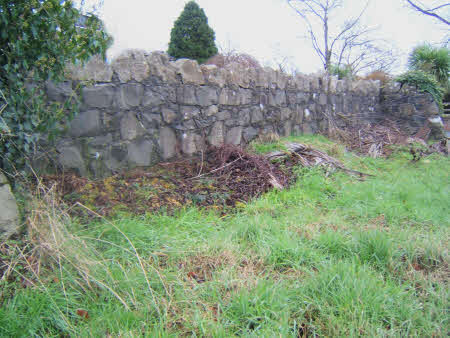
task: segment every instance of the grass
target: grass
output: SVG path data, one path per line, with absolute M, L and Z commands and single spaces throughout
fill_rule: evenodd
M 15 269 L 0 283 L 0 336 L 114 336 L 129 337 L 152 336 L 268 337 L 337 336 L 428 336 L 443 337 L 448 335 L 449 267 L 448 246 L 450 170 L 448 157 L 434 155 L 413 163 L 401 148 L 388 159 L 375 159 L 356 156 L 323 137 L 304 136 L 288 139 L 313 145 L 340 159 L 348 166 L 375 175 L 362 182 L 339 172 L 326 176 L 322 169 L 298 169 L 298 182 L 288 190 L 272 191 L 240 208 L 238 212 L 225 216 L 192 207 L 180 210 L 175 215 L 151 214 L 143 216 L 123 215 L 112 220 L 101 219 L 88 225 L 79 224 L 48 204 L 53 200 L 51 193 L 39 201 L 30 217 L 32 247 L 25 250 L 11 243 L 8 260 Z M 265 152 L 280 149 L 279 143 L 252 145 L 254 151 Z M 41 266 L 37 272 L 30 257 L 35 257 Z

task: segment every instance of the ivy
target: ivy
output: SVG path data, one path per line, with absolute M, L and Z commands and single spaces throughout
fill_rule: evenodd
M 81 12 L 74 7 L 71 1 L 49 0 L 0 0 L 0 167 L 5 170 L 21 170 L 28 163 L 31 156 L 37 151 L 39 138 L 45 133 L 51 139 L 55 137 L 63 125 L 72 118 L 78 108 L 73 98 L 63 103 L 49 103 L 45 95 L 44 85 L 46 81 L 58 82 L 63 80 L 64 70 L 67 63 L 78 63 L 87 61 L 90 56 L 97 54 L 104 55 L 112 40 L 105 31 L 101 21 L 94 15 L 83 16 Z M 86 18 L 83 27 L 79 27 L 80 18 Z
M 400 83 L 402 86 L 406 84 L 407 85 L 416 87 L 420 91 L 429 93 L 442 109 L 442 103 L 444 91 L 440 86 L 438 82 L 434 76 L 430 74 L 420 70 L 413 70 L 405 73 L 397 77 L 395 81 Z

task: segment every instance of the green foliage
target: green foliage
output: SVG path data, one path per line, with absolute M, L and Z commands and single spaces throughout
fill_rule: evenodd
M 450 49 L 444 47 L 438 48 L 432 46 L 428 44 L 424 44 L 414 48 L 409 57 L 408 66 L 411 70 L 421 70 L 434 76 L 444 89 L 445 87 L 447 91 L 450 89 L 449 84 L 450 62 Z
M 63 104 L 47 104 L 43 86 L 47 80 L 57 82 L 62 80 L 66 62 L 76 63 L 85 61 L 94 54 L 105 54 L 106 49 L 112 40 L 103 29 L 101 21 L 95 16 L 83 16 L 80 11 L 74 8 L 71 1 L 47 0 L 14 1 L 0 0 L 0 44 L 2 51 L 0 59 L 0 153 L 2 157 L 0 166 L 9 169 L 14 168 L 18 169 L 24 166 L 28 156 L 36 149 L 39 135 L 47 132 L 50 137 L 54 136 L 59 126 L 73 116 L 74 112 L 73 100 Z M 81 19 L 85 19 L 82 28 L 76 26 Z
M 329 72 L 331 75 L 335 75 L 338 76 L 339 79 L 343 79 L 348 77 L 352 77 L 353 73 L 352 68 L 348 65 L 341 65 L 331 64 L 329 68 Z
M 406 84 L 406 85 L 413 86 L 423 92 L 427 92 L 432 95 L 433 99 L 441 106 L 444 92 L 434 76 L 421 70 L 413 70 L 405 73 L 397 77 L 395 81 L 400 83 L 402 86 Z
M 341 172 L 325 176 L 323 170 L 311 168 L 299 169 L 299 181 L 289 189 L 274 190 L 247 204 L 234 214 L 226 215 L 193 208 L 183 209 L 171 216 L 162 214 L 93 221 L 87 225 L 74 222 L 60 223 L 54 221 L 58 210 L 43 204 L 36 214 L 46 213 L 34 227 L 40 236 L 32 237 L 42 241 L 40 270 L 26 267 L 35 260 L 28 259 L 16 265 L 22 251 L 8 264 L 9 278 L 0 278 L 0 336 L 154 336 L 277 337 L 324 336 L 330 337 L 383 336 L 441 337 L 447 334 L 449 288 L 448 277 L 449 180 L 442 179 L 448 176 L 450 158 L 436 154 L 412 163 L 409 152 L 405 149 L 393 153 L 389 159 L 361 157 L 344 150 L 335 156 L 347 166 L 374 174 L 362 182 Z M 311 144 L 323 151 L 334 152 L 336 145 L 321 136 L 305 135 L 280 140 Z M 78 308 L 87 311 L 89 318 L 79 317 Z M 19 278 L 9 281 L 15 274 Z
M 208 20 L 204 12 L 194 1 L 190 1 L 185 6 L 183 11 L 177 20 L 175 21 L 174 26 L 171 31 L 171 39 L 169 45 L 168 54 L 176 58 L 187 58 L 197 60 L 200 64 L 219 52 L 215 44 L 215 34 L 208 24 Z

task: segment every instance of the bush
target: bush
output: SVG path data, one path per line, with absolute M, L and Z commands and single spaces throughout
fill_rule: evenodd
M 49 80 L 57 82 L 62 80 L 66 62 L 75 63 L 85 61 L 94 54 L 104 54 L 112 39 L 104 32 L 102 22 L 94 15 L 86 16 L 72 6 L 70 1 L 49 0 L 17 1 L 2 1 L 0 3 L 0 45 L 2 50 L 0 56 L 0 167 L 7 170 L 22 169 L 26 163 L 28 156 L 36 150 L 38 138 L 43 134 L 54 135 L 59 126 L 73 115 L 73 108 L 71 104 L 60 105 L 54 104 L 48 105 L 42 85 Z M 84 19 L 83 28 L 76 27 Z
M 185 6 L 183 11 L 177 20 L 175 21 L 174 26 L 171 31 L 171 37 L 168 50 L 168 54 L 176 58 L 187 58 L 197 60 L 198 63 L 202 63 L 213 55 L 217 54 L 218 50 L 215 44 L 215 34 L 208 24 L 208 20 L 204 12 L 194 1 L 190 1 Z
M 414 48 L 409 57 L 408 64 L 409 69 L 414 70 L 421 70 L 434 76 L 443 88 L 449 91 L 450 87 L 449 84 L 450 62 L 450 49 L 444 47 L 440 48 L 436 48 L 428 44 L 424 44 Z
M 338 76 L 338 79 L 350 78 L 353 76 L 353 72 L 350 66 L 348 65 L 330 65 L 329 72 L 332 75 Z
M 423 92 L 427 92 L 431 94 L 434 100 L 442 107 L 442 101 L 444 92 L 437 81 L 432 75 L 420 70 L 412 70 L 414 71 L 409 71 L 397 77 L 395 81 L 400 83 L 402 86 L 406 84 L 406 85 L 413 86 Z

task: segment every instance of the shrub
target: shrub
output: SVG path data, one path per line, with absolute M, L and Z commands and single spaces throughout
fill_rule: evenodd
M 190 1 L 185 6 L 183 11 L 177 20 L 175 21 L 174 26 L 171 31 L 171 37 L 168 50 L 168 54 L 176 58 L 187 58 L 196 60 L 200 63 L 202 63 L 213 55 L 217 54 L 218 50 L 215 44 L 215 34 L 208 24 L 208 20 L 204 12 L 194 1 Z
M 434 100 L 442 107 L 442 101 L 444 92 L 437 81 L 432 75 L 420 70 L 412 70 L 414 71 L 409 71 L 397 77 L 395 81 L 400 83 L 402 86 L 406 84 L 406 85 L 413 86 L 423 92 L 427 92 L 431 94 Z
M 62 80 L 66 62 L 81 62 L 96 54 L 104 54 L 111 40 L 104 30 L 101 21 L 93 15 L 84 17 L 79 10 L 75 9 L 70 1 L 49 0 L 35 1 L 2 1 L 0 7 L 0 88 L 0 167 L 7 170 L 20 169 L 25 165 L 27 157 L 36 150 L 38 138 L 45 133 L 52 137 L 61 123 L 69 119 L 74 114 L 71 105 L 47 105 L 42 85 L 49 80 L 57 82 Z M 84 19 L 83 28 L 76 27 L 82 18 Z
M 351 78 L 353 76 L 353 72 L 350 66 L 348 65 L 330 65 L 329 69 L 329 73 L 332 75 L 334 75 L 338 76 L 339 79 L 343 79 L 349 77 Z
M 436 48 L 428 44 L 424 44 L 414 48 L 409 57 L 408 64 L 409 69 L 414 70 L 421 70 L 434 76 L 443 88 L 449 91 L 450 56 L 450 49 L 444 47 L 440 48 Z

